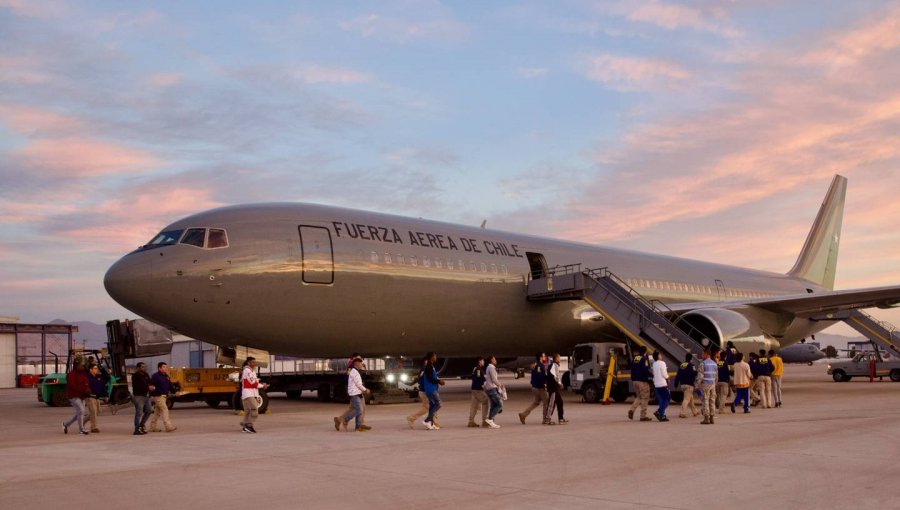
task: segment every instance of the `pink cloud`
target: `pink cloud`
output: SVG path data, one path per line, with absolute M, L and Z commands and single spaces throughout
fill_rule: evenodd
M 875 53 L 900 47 L 900 6 L 870 19 L 853 29 L 837 33 L 828 39 L 826 44 L 807 53 L 801 61 L 807 64 L 821 65 L 833 67 L 842 67 L 856 64 L 867 57 Z
M 891 30 L 898 9 L 845 30 L 827 33 L 803 47 L 756 49 L 730 87 L 738 99 L 712 104 L 707 110 L 678 115 L 636 126 L 619 142 L 598 147 L 593 158 L 602 172 L 584 185 L 585 195 L 574 202 L 567 217 L 542 214 L 543 230 L 558 236 L 657 252 L 664 246 L 667 254 L 782 272 L 787 271 L 795 259 L 830 180 L 836 172 L 848 176 L 849 184 L 837 285 L 842 288 L 900 283 L 900 230 L 893 225 L 900 212 L 896 183 L 900 182 L 900 83 L 890 78 L 900 71 L 900 62 L 883 51 L 900 47 L 900 32 Z M 796 66 L 803 55 L 823 55 L 837 46 L 855 59 L 844 75 L 836 75 L 830 67 Z M 637 67 L 638 72 L 610 72 L 597 78 L 627 82 L 653 82 L 654 66 Z
M 682 28 L 687 28 L 700 31 L 715 33 L 727 37 L 738 37 L 742 33 L 738 30 L 727 27 L 718 22 L 713 21 L 700 10 L 686 5 L 669 4 L 662 2 L 652 1 L 647 3 L 642 2 L 627 14 L 628 20 L 650 23 L 671 30 Z
M 96 176 L 143 171 L 160 164 L 160 160 L 147 151 L 107 142 L 72 136 L 58 139 L 45 139 L 32 142 L 16 152 L 35 168 L 48 174 L 60 176 Z
M 0 104 L 0 119 L 8 126 L 19 133 L 28 134 L 71 133 L 83 130 L 85 126 L 84 122 L 74 117 L 60 114 L 44 109 L 25 106 L 6 104 Z
M 150 84 L 159 87 L 169 87 L 180 83 L 183 77 L 178 73 L 170 73 L 162 72 L 160 73 L 156 73 L 149 76 L 146 81 Z
M 212 197 L 212 190 L 172 187 L 161 189 L 157 187 L 138 188 L 128 191 L 135 197 L 127 199 L 116 198 L 107 200 L 94 207 L 87 207 L 82 211 L 108 219 L 103 224 L 63 231 L 59 235 L 80 244 L 89 251 L 97 251 L 98 247 L 102 247 L 101 251 L 114 254 L 120 254 L 144 244 L 165 225 L 181 217 L 204 210 L 223 205 Z
M 10 83 L 22 85 L 32 85 L 45 83 L 51 81 L 52 75 L 47 71 L 37 62 L 32 59 L 21 57 L 0 56 L 0 67 L 3 71 L 0 75 L 0 83 Z
M 588 56 L 582 60 L 580 72 L 588 79 L 603 83 L 616 90 L 633 90 L 651 88 L 655 88 L 659 86 L 671 87 L 688 78 L 690 74 L 682 67 L 662 59 L 618 56 L 607 54 Z

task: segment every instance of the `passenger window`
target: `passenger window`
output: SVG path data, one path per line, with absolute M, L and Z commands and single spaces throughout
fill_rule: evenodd
M 436 268 L 441 269 L 442 267 L 442 260 L 440 259 L 435 259 L 434 262 Z
M 208 238 L 207 247 L 211 249 L 217 248 L 228 247 L 228 241 L 226 231 L 222 229 L 209 229 L 209 234 Z
M 506 265 L 500 265 L 502 274 L 508 274 L 508 269 Z
M 453 261 L 449 259 L 447 261 L 447 269 L 452 270 L 454 269 Z
M 474 271 L 472 272 L 477 271 L 477 270 L 475 262 L 470 261 L 468 266 L 469 270 Z
M 202 228 L 191 228 L 186 231 L 179 244 L 185 244 L 203 248 L 206 235 L 206 229 Z
M 427 268 L 430 268 L 431 266 L 431 261 L 429 257 L 423 257 L 423 266 Z
M 498 271 L 496 264 L 491 264 L 491 272 L 497 275 Z
M 487 266 L 484 262 L 480 263 L 480 268 L 482 272 L 487 272 Z
M 377 253 L 373 251 L 370 254 L 370 258 L 371 262 L 376 263 L 380 262 L 379 261 L 379 257 Z
M 401 265 L 405 264 L 405 259 L 403 255 L 402 254 L 398 254 L 397 257 L 397 263 Z
M 464 271 L 466 267 L 464 261 L 460 260 L 458 260 L 458 267 L 460 271 Z
M 418 261 L 416 256 L 412 256 L 409 258 L 411 266 L 416 266 L 418 265 Z
M 392 259 L 390 254 L 389 253 L 385 253 L 384 256 L 384 261 L 386 264 L 390 264 L 392 263 Z

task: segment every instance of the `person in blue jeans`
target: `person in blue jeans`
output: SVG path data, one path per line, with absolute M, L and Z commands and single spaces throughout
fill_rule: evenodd
M 144 362 L 140 362 L 136 365 L 134 374 L 132 376 L 132 386 L 133 402 L 135 410 L 133 435 L 146 435 L 145 425 L 152 413 L 152 409 L 149 396 L 151 390 L 150 377 L 146 370 L 146 366 Z
M 427 361 L 424 370 L 422 382 L 424 391 L 429 403 L 429 412 L 423 423 L 429 430 L 437 430 L 440 428 L 433 423 L 434 416 L 441 407 L 441 403 L 438 388 L 446 383 L 439 378 L 435 366 L 437 359 L 436 353 L 430 351 L 426 356 Z
M 670 401 L 670 392 L 668 386 L 668 373 L 666 363 L 661 359 L 661 355 L 659 351 L 654 351 L 653 356 L 654 362 L 652 366 L 653 379 L 655 390 L 658 400 L 659 405 L 658 410 L 653 413 L 660 422 L 664 422 L 669 421 L 666 415 L 666 410 Z
M 494 419 L 502 410 L 502 399 L 500 393 L 500 389 L 504 386 L 500 382 L 497 373 L 496 364 L 497 362 L 494 356 L 487 356 L 488 364 L 485 373 L 484 389 L 490 402 L 490 407 L 487 419 L 485 421 L 491 429 L 495 429 L 500 428 L 500 425 L 495 423 Z

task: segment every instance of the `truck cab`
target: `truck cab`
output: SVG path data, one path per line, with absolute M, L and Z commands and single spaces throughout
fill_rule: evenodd
M 617 402 L 624 402 L 633 392 L 630 386 L 630 378 L 629 373 L 626 369 L 629 365 L 628 349 L 625 343 L 607 342 L 601 343 L 588 343 L 576 345 L 571 357 L 569 372 L 570 389 L 576 393 L 581 394 L 586 402 L 597 403 L 602 399 L 607 381 L 611 358 L 615 355 L 616 361 L 610 393 L 610 397 Z

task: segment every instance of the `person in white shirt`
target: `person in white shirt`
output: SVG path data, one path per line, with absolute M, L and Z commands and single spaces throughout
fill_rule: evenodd
M 260 382 L 255 371 L 256 365 L 256 361 L 254 357 L 248 357 L 245 364 L 241 376 L 242 396 L 242 403 L 244 414 L 241 422 L 242 432 L 249 433 L 256 433 L 253 423 L 258 419 L 259 395 L 259 390 L 268 386 Z
M 355 419 L 355 431 L 360 432 L 371 430 L 370 426 L 362 424 L 361 420 L 363 401 L 364 396 L 369 394 L 369 390 L 363 385 L 360 373 L 362 365 L 362 359 L 358 357 L 353 359 L 353 368 L 350 369 L 348 376 L 348 393 L 354 410 L 346 418 L 338 417 L 334 417 L 335 428 L 342 427 L 347 431 L 347 425 L 350 419 Z
M 661 359 L 661 355 L 658 351 L 654 351 L 653 356 L 654 362 L 652 366 L 653 380 L 659 406 L 657 411 L 653 412 L 657 419 L 661 422 L 669 421 L 665 414 L 671 398 L 668 386 L 668 373 L 666 363 Z
M 552 356 L 548 372 L 548 388 L 550 403 L 545 420 L 549 421 L 553 412 L 553 408 L 556 408 L 558 423 L 561 425 L 568 423 L 564 416 L 563 401 L 561 395 L 563 389 L 562 378 L 562 373 L 560 369 L 560 365 L 561 359 L 560 354 L 556 353 Z

